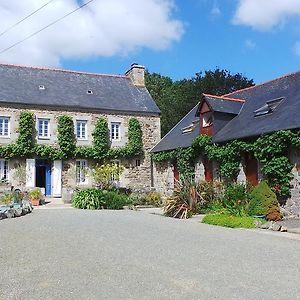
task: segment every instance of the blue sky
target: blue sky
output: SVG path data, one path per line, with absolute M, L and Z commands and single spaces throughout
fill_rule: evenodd
M 62 62 L 64 67 L 74 69 L 108 73 L 122 74 L 125 68 L 133 62 L 138 62 L 144 65 L 152 72 L 157 72 L 175 79 L 190 78 L 197 72 L 218 67 L 227 69 L 233 72 L 239 72 L 254 80 L 258 83 L 300 69 L 300 56 L 295 53 L 294 45 L 300 37 L 300 18 L 288 17 L 284 24 L 270 30 L 262 30 L 243 25 L 234 25 L 232 21 L 236 12 L 238 0 L 226 0 L 217 1 L 209 0 L 182 0 L 175 3 L 177 7 L 173 12 L 173 16 L 184 23 L 184 32 L 179 42 L 173 42 L 169 49 L 161 51 L 146 49 L 142 49 L 124 56 L 116 56 L 83 61 L 74 60 Z
M 198 72 L 218 67 L 226 69 L 234 73 L 239 72 L 259 83 L 300 69 L 300 0 L 125 0 L 95 0 L 83 9 L 46 30 L 3 53 L 1 51 L 7 48 L 48 24 L 78 7 L 79 0 L 52 0 L 50 4 L 31 17 L 2 36 L 0 34 L 0 62 L 35 66 L 54 67 L 100 73 L 123 74 L 133 61 L 144 65 L 152 72 L 156 72 L 174 79 L 191 78 Z M 1 32 L 50 0 L 8 1 L 0 0 Z

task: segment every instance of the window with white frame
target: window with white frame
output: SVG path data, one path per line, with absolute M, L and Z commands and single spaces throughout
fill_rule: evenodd
M 111 163 L 111 165 L 115 165 L 115 166 L 117 170 L 117 172 L 115 173 L 110 174 L 111 179 L 110 177 L 110 179 L 112 183 L 117 184 L 119 182 L 120 176 L 119 171 L 120 165 L 120 161 L 118 160 L 113 160 Z
M 84 184 L 87 183 L 87 161 L 85 160 L 76 160 L 76 183 L 80 184 Z
M 39 118 L 38 121 L 38 137 L 41 138 L 49 138 L 50 136 L 50 120 L 45 118 Z
M 121 136 L 121 123 L 119 122 L 112 122 L 111 125 L 111 138 L 112 142 L 114 140 L 120 140 Z
M 0 160 L 0 182 L 4 182 L 8 181 L 9 170 L 8 167 L 8 161 L 6 160 Z
M 9 137 L 9 133 L 10 119 L 9 117 L 0 117 L 0 136 L 3 137 Z
M 77 120 L 76 123 L 76 135 L 77 139 L 82 140 L 86 140 L 87 138 L 87 121 L 85 120 Z

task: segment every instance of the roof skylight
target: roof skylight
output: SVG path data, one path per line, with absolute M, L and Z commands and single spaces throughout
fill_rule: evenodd
M 45 86 L 43 85 L 39 85 L 39 90 L 45 90 Z
M 87 90 L 87 94 L 93 94 L 93 91 L 91 90 Z
M 265 115 L 267 115 L 271 113 L 283 102 L 285 98 L 284 97 L 280 97 L 282 98 L 279 98 L 267 101 L 266 102 L 263 106 L 254 111 L 254 115 L 255 117 Z

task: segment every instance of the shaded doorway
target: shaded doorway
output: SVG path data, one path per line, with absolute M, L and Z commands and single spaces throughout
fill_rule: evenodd
M 37 159 L 36 162 L 36 187 L 44 188 L 45 190 L 45 196 L 51 196 L 51 163 L 49 160 L 43 159 Z

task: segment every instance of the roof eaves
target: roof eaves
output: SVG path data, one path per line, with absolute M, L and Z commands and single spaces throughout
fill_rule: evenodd
M 246 100 L 236 98 L 232 98 L 223 96 L 219 96 L 208 94 L 203 93 L 203 96 L 206 97 L 217 98 L 215 99 L 230 101 L 240 102 L 244 103 L 245 101 Z
M 55 72 L 59 72 L 75 74 L 83 75 L 100 76 L 109 77 L 120 78 L 129 79 L 130 81 L 130 77 L 125 75 L 104 74 L 89 72 L 78 71 L 61 69 L 52 68 L 40 67 L 27 66 L 23 65 L 11 64 L 0 64 L 0 66 L 10 67 L 14 67 L 27 69 L 44 71 Z
M 155 146 L 151 148 L 150 153 L 158 152 L 162 152 L 160 151 L 153 151 L 154 148 L 166 138 L 170 135 L 172 131 L 176 128 L 184 121 L 191 111 L 193 111 L 199 104 L 199 103 L 193 107 L 177 124 L 160 140 Z
M 263 83 L 256 84 L 256 85 L 241 89 L 227 94 L 223 95 L 225 97 L 229 96 L 234 95 L 237 93 L 244 91 L 251 90 L 251 89 L 259 87 L 264 85 L 275 81 L 284 79 L 295 75 L 300 73 L 300 71 L 296 71 L 276 78 L 262 82 Z

